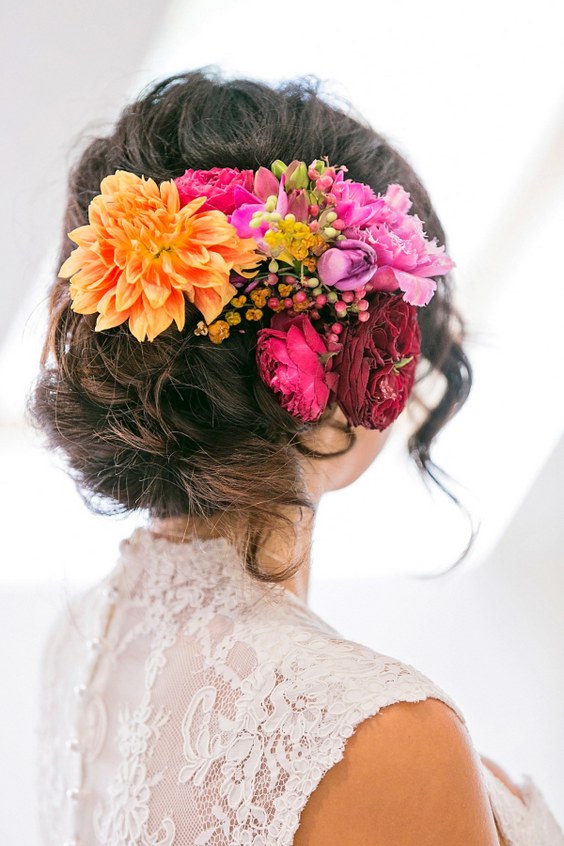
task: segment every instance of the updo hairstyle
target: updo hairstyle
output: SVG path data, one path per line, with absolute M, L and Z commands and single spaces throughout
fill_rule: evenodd
M 334 407 L 326 410 L 318 424 L 302 424 L 285 410 L 259 377 L 255 360 L 256 329 L 249 325 L 245 334 L 234 333 L 219 346 L 193 332 L 202 314 L 187 300 L 185 329 L 180 333 L 174 325 L 153 341 L 140 344 L 124 324 L 107 331 L 94 332 L 96 315 L 80 315 L 71 310 L 68 281 L 56 279 L 51 290 L 49 328 L 38 379 L 30 404 L 31 420 L 46 433 L 50 447 L 63 452 L 84 501 L 96 512 L 112 513 L 142 510 L 154 518 L 184 516 L 212 523 L 230 537 L 233 516 L 245 530 L 232 536 L 251 575 L 273 583 L 293 576 L 303 560 L 286 561 L 278 570 L 266 572 L 258 565 L 261 545 L 270 532 L 293 532 L 297 519 L 314 510 L 303 481 L 299 455 L 323 457 L 306 446 L 306 436 L 314 426 L 330 422 Z M 119 168 L 160 181 L 178 178 L 185 170 L 224 167 L 254 170 L 275 160 L 306 160 L 327 156 L 331 164 L 348 166 L 347 178 L 369 184 L 376 192 L 384 192 L 390 183 L 400 183 L 411 195 L 414 213 L 423 220 L 428 237 L 445 244 L 445 234 L 423 186 L 409 164 L 351 108 L 337 107 L 322 99 L 319 81 L 309 77 L 273 87 L 245 79 L 226 80 L 213 68 L 173 76 L 153 85 L 125 109 L 109 136 L 91 140 L 70 175 L 60 262 L 65 260 L 75 246 L 65 234 L 88 222 L 88 203 L 99 193 L 101 180 Z M 417 310 L 423 338 L 417 385 L 430 374 L 440 375 L 439 400 L 427 409 L 415 389 L 412 395 L 424 409 L 420 424 L 409 441 L 409 450 L 421 471 L 439 483 L 429 452 L 434 437 L 465 401 L 471 385 L 471 369 L 461 345 L 464 328 L 451 300 L 451 283 L 448 276 L 437 279 L 438 289 L 428 306 Z M 344 452 L 353 445 L 354 433 L 346 426 Z

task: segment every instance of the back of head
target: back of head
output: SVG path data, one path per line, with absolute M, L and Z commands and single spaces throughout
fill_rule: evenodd
M 219 346 L 194 331 L 203 315 L 188 301 L 183 331 L 172 326 L 149 343 L 140 345 L 124 324 L 103 332 L 94 332 L 95 314 L 79 314 L 71 308 L 68 282 L 58 278 L 52 288 L 49 334 L 31 408 L 34 420 L 47 433 L 51 446 L 63 451 L 82 494 L 93 509 L 108 512 L 142 510 L 154 517 L 188 516 L 219 522 L 237 513 L 246 527 L 243 544 L 248 569 L 260 578 L 256 556 L 262 536 L 287 519 L 288 508 L 311 509 L 297 459 L 301 451 L 308 455 L 303 436 L 332 414 L 330 408 L 316 424 L 301 422 L 282 407 L 260 378 L 255 358 L 256 332 L 234 333 Z M 227 80 L 210 70 L 181 74 L 155 84 L 124 110 L 110 135 L 90 142 L 71 174 L 60 261 L 66 260 L 74 246 L 65 233 L 88 222 L 88 205 L 99 192 L 102 179 L 120 169 L 161 182 L 179 177 L 189 168 L 206 170 L 217 167 L 255 170 L 276 160 L 309 162 L 322 156 L 349 169 L 346 175 L 383 193 L 391 183 L 400 183 L 411 196 L 413 211 L 424 222 L 427 235 L 444 243 L 446 238 L 425 190 L 407 162 L 358 115 L 324 100 L 318 82 L 308 78 L 273 87 L 244 79 Z M 442 396 L 410 440 L 410 451 L 422 470 L 431 468 L 429 449 L 433 437 L 465 400 L 470 384 L 469 366 L 461 346 L 462 326 L 451 302 L 449 275 L 437 278 L 437 292 L 427 307 L 418 311 L 424 369 L 442 374 Z M 295 563 L 278 574 L 261 574 L 264 579 L 284 579 L 295 569 Z

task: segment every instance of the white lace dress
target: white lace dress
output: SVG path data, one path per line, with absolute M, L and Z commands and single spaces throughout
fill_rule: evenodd
M 40 826 L 47 846 L 291 846 L 301 813 L 323 775 L 343 757 L 347 740 L 360 722 L 394 702 L 440 698 L 464 718 L 457 706 L 440 688 L 414 668 L 344 638 L 283 586 L 257 583 L 242 570 L 229 543 L 223 538 L 177 545 L 139 528 L 121 547 L 120 561 L 104 582 L 76 599 L 54 626 L 44 654 L 43 717 L 38 729 L 40 753 L 38 775 Z M 526 805 L 483 765 L 483 771 L 496 821 L 510 846 L 564 846 L 564 835 L 532 780 L 525 784 Z

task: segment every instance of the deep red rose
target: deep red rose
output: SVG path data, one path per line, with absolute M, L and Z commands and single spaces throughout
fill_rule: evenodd
M 339 374 L 338 381 L 333 390 L 332 402 L 336 399 L 350 424 L 371 429 L 385 430 L 395 420 L 404 408 L 415 378 L 415 368 L 420 349 L 420 332 L 417 320 L 417 308 L 403 301 L 403 295 L 378 292 L 372 296 L 368 312 L 370 318 L 365 322 L 355 321 L 350 323 L 342 337 L 342 348 L 333 361 L 333 372 Z

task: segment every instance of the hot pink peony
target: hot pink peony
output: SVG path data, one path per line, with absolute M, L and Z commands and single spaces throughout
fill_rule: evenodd
M 313 422 L 319 419 L 327 404 L 329 396 L 329 389 L 325 376 L 325 362 L 321 357 L 328 353 L 328 348 L 320 334 L 315 330 L 308 317 L 302 314 L 289 319 L 287 315 L 280 314 L 273 317 L 269 328 L 262 329 L 258 331 L 256 355 L 258 368 L 262 381 L 276 393 L 282 406 L 304 422 Z
M 186 205 L 194 198 L 204 196 L 208 198 L 205 204 L 201 207 L 200 211 L 204 211 L 216 209 L 227 215 L 231 214 L 236 207 L 235 196 L 235 188 L 240 187 L 249 191 L 253 188 L 254 174 L 252 170 L 242 170 L 216 167 L 209 170 L 197 170 L 189 169 L 181 176 L 175 179 L 182 206 Z

